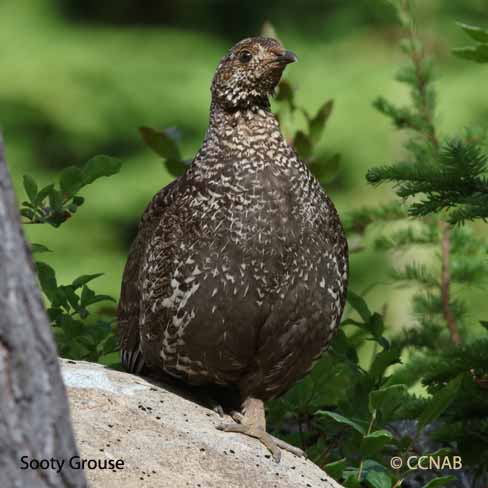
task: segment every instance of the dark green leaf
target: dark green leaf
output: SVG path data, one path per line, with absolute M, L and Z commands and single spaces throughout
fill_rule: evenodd
M 324 466 L 324 469 L 328 475 L 337 481 L 339 481 L 342 479 L 343 473 L 345 469 L 347 466 L 346 460 L 344 457 L 343 459 L 330 463 Z
M 65 335 L 64 330 L 60 327 L 53 327 L 52 329 L 54 333 L 56 340 L 56 342 L 58 342 L 65 339 Z
M 328 100 L 330 101 L 325 102 L 318 111 L 314 118 L 309 120 L 309 135 L 314 145 L 319 141 L 321 137 L 327 121 L 331 114 L 333 109 L 333 100 Z
M 174 161 L 180 161 L 182 159 L 178 145 L 177 138 L 173 131 L 168 129 L 160 131 L 147 127 L 140 127 L 139 131 L 145 143 L 154 151 L 164 159 Z
M 86 307 L 102 301 L 109 301 L 116 302 L 113 298 L 107 295 L 96 295 L 94 291 L 90 289 L 87 285 L 83 285 L 81 296 L 81 300 L 80 303 L 82 307 Z
M 54 184 L 49 184 L 40 190 L 36 197 L 35 202 L 36 206 L 41 204 L 45 198 L 49 195 L 51 191 L 54 187 Z
M 371 313 L 366 303 L 362 297 L 349 290 L 347 296 L 347 300 L 353 309 L 358 312 L 358 313 L 365 322 L 369 322 L 371 318 Z
M 488 30 L 483 29 L 477 26 L 468 25 L 463 23 L 458 23 L 458 24 L 470 37 L 476 41 L 483 43 L 488 43 Z
M 111 353 L 103 355 L 99 357 L 97 362 L 104 365 L 109 366 L 114 366 L 120 364 L 120 354 L 117 352 L 111 352 Z
M 50 301 L 53 301 L 57 290 L 57 282 L 55 272 L 53 268 L 47 264 L 43 262 L 35 262 L 38 274 L 40 284 L 43 291 Z
M 83 186 L 83 174 L 80 168 L 75 166 L 71 166 L 63 170 L 60 177 L 60 186 L 61 190 L 67 198 L 73 195 Z
M 186 170 L 188 166 L 184 161 L 180 160 L 172 160 L 168 159 L 164 161 L 164 164 L 170 174 L 176 177 L 182 175 Z
M 103 344 L 103 353 L 106 354 L 117 350 L 118 346 L 118 340 L 116 336 L 112 334 L 107 337 Z
M 392 488 L 392 481 L 390 477 L 385 472 L 373 471 L 369 471 L 366 477 L 366 482 L 369 487 L 374 488 Z
M 380 337 L 384 330 L 384 325 L 383 318 L 379 313 L 375 312 L 375 314 L 374 312 L 370 318 L 370 319 L 366 325 L 367 330 L 376 338 Z
M 360 452 L 363 457 L 371 457 L 381 451 L 386 444 L 392 441 L 393 437 L 389 431 L 383 430 L 378 430 L 367 435 L 363 437 L 360 448 Z
M 357 352 L 355 347 L 350 343 L 349 339 L 343 331 L 339 329 L 336 334 L 331 345 L 331 350 L 334 354 L 351 362 L 358 365 L 359 360 Z
M 85 200 L 83 197 L 79 196 L 75 196 L 74 198 L 73 196 L 73 204 L 77 206 L 77 207 L 82 206 Z
M 488 331 L 488 321 L 480 321 L 480 323 L 482 326 L 483 327 Z
M 369 404 L 368 404 L 370 413 L 372 414 L 376 411 L 379 411 L 387 413 L 394 411 L 403 401 L 407 392 L 407 387 L 403 384 L 398 385 L 394 385 L 379 389 L 380 390 L 374 390 L 369 393 Z
M 281 101 L 286 101 L 292 111 L 295 109 L 294 98 L 294 91 L 292 86 L 289 82 L 285 80 L 281 80 L 279 84 L 276 96 L 276 100 Z
M 90 159 L 82 168 L 82 179 L 83 185 L 91 184 L 93 182 L 97 179 L 104 176 L 107 177 L 115 174 L 119 172 L 121 167 L 121 161 L 117 159 L 104 155 L 99 155 Z
M 63 205 L 63 197 L 61 192 L 54 189 L 51 189 L 50 193 L 49 194 L 49 202 L 50 206 L 54 211 L 59 213 L 62 211 Z
M 323 183 L 327 183 L 332 181 L 338 173 L 340 166 L 341 161 L 341 157 L 339 153 L 337 153 L 330 158 L 326 157 L 321 157 L 315 158 L 309 163 L 309 167 L 311 171 L 318 180 Z
M 103 275 L 103 273 L 95 273 L 97 274 L 85 275 L 79 276 L 79 277 L 74 280 L 73 279 L 72 286 L 76 289 L 99 277 Z
M 25 217 L 29 220 L 33 220 L 35 215 L 34 211 L 30 209 L 26 208 L 24 208 L 20 210 L 21 215 Z
M 441 416 L 444 411 L 446 410 L 457 394 L 463 381 L 463 375 L 459 375 L 448 383 L 444 388 L 437 392 L 421 415 L 418 422 L 418 430 L 421 431 L 429 424 Z
M 87 347 L 77 340 L 72 338 L 69 342 L 69 347 L 65 357 L 76 360 L 83 360 L 89 355 L 90 351 Z
M 387 368 L 393 364 L 400 363 L 400 350 L 396 349 L 388 349 L 377 353 L 370 368 L 369 372 L 373 379 L 377 381 L 382 378 Z
M 456 48 L 452 49 L 453 54 L 459 57 L 480 63 L 488 63 L 488 44 L 481 44 L 474 47 L 470 46 L 461 48 Z
M 36 243 L 32 243 L 31 246 L 31 251 L 34 255 L 34 253 L 38 253 L 53 252 L 45 246 L 41 244 Z
M 348 425 L 363 435 L 365 434 L 365 430 L 363 426 L 362 426 L 357 422 L 343 416 L 335 412 L 320 410 L 315 413 L 320 416 L 324 416 L 329 417 L 339 423 Z
M 116 300 L 112 297 L 108 295 L 97 295 L 86 302 L 85 301 L 85 306 L 93 305 L 93 304 L 104 301 L 110 301 L 116 303 Z
M 89 288 L 88 286 L 84 285 L 82 289 L 81 298 L 80 303 L 82 307 L 86 307 L 90 302 L 90 301 L 94 299 L 95 295 L 96 295 L 94 291 Z
M 30 202 L 34 203 L 35 202 L 38 191 L 38 186 L 34 179 L 28 175 L 24 175 L 23 180 L 23 185 Z
M 354 475 L 349 476 L 343 485 L 346 488 L 361 488 L 361 484 L 359 480 L 358 481 L 357 476 L 356 474 L 352 474 Z
M 300 158 L 306 160 L 311 156 L 312 152 L 312 146 L 310 138 L 302 131 L 298 131 L 295 136 L 293 141 L 293 145 L 298 154 Z
M 437 478 L 436 478 L 430 481 L 426 484 L 425 484 L 423 488 L 439 488 L 445 486 L 451 482 L 455 481 L 458 479 L 454 476 L 445 476 Z

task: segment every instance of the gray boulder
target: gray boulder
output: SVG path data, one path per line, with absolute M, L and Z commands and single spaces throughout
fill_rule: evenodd
M 310 460 L 298 458 L 287 452 L 283 452 L 281 463 L 277 465 L 258 441 L 238 434 L 220 432 L 215 426 L 223 421 L 231 422 L 230 418 L 221 419 L 216 413 L 173 392 L 171 388 L 142 378 L 109 369 L 97 364 L 61 360 L 63 375 L 68 391 L 74 428 L 82 458 L 69 460 L 75 467 L 83 463 L 90 485 L 94 488 L 156 487 L 161 488 L 292 488 L 341 488 Z

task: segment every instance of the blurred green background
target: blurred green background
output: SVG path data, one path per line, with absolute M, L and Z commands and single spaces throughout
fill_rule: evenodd
M 369 187 L 363 178 L 368 167 L 402 158 L 402 137 L 392 129 L 388 120 L 373 109 L 372 101 L 381 94 L 400 104 L 408 99 L 406 89 L 394 81 L 394 74 L 403 60 L 397 42 L 401 34 L 389 5 L 383 0 L 234 1 L 40 0 L 4 0 L 0 2 L 0 123 L 6 143 L 8 160 L 20 201 L 23 197 L 22 174 L 32 174 L 42 186 L 56 179 L 62 167 L 82 163 L 95 154 L 104 153 L 123 159 L 122 173 L 99 181 L 82 192 L 87 201 L 76 216 L 59 229 L 34 225 L 26 226 L 28 237 L 56 252 L 41 257 L 55 267 L 61 284 L 79 275 L 104 271 L 105 275 L 96 282 L 95 290 L 118 297 L 122 270 L 141 212 L 154 193 L 171 180 L 161 161 L 142 142 L 136 129 L 143 125 L 160 129 L 173 126 L 182 129 L 184 156 L 191 159 L 203 139 L 208 119 L 211 77 L 221 57 L 239 39 L 258 34 L 264 21 L 272 22 L 285 46 L 297 53 L 300 62 L 288 68 L 287 77 L 297 89 L 297 102 L 314 111 L 327 97 L 335 99 L 335 109 L 321 145 L 331 152 L 340 152 L 343 157 L 340 173 L 327 187 L 342 215 L 357 207 L 388 201 L 393 195 L 392 189 Z M 455 22 L 459 21 L 488 26 L 488 6 L 485 0 L 421 0 L 416 7 L 419 28 L 437 65 L 439 100 L 438 126 L 443 135 L 459 133 L 467 126 L 488 126 L 488 73 L 486 68 L 454 58 L 449 49 L 469 43 Z M 352 289 L 360 292 L 375 282 L 368 299 L 373 309 L 389 302 L 388 321 L 400 325 L 408 324 L 408 290 L 394 290 L 386 281 L 386 255 L 366 251 L 352 256 Z M 473 319 L 487 318 L 488 308 L 481 290 L 467 290 L 473 306 Z M 479 225 L 476 232 L 486 232 L 485 226 Z

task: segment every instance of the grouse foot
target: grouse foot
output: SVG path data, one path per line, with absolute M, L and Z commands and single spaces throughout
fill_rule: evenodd
M 227 432 L 241 433 L 257 439 L 270 451 L 275 461 L 279 463 L 281 459 L 281 449 L 286 450 L 300 457 L 305 456 L 305 453 L 300 449 L 287 443 L 282 440 L 275 437 L 266 432 L 266 425 L 264 409 L 264 405 L 262 401 L 254 398 L 248 398 L 243 405 L 243 409 L 244 415 L 234 411 L 231 416 L 238 423 L 234 424 L 221 424 L 217 426 L 218 429 Z

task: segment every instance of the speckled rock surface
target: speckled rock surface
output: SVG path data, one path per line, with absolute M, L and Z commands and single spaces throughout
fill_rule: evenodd
M 85 470 L 92 488 L 113 488 L 138 487 L 203 488 L 341 488 L 338 484 L 326 476 L 324 472 L 310 461 L 298 458 L 287 452 L 283 452 L 281 464 L 276 464 L 258 441 L 241 435 L 219 431 L 214 427 L 223 420 L 214 412 L 172 392 L 170 388 L 139 377 L 108 369 L 96 364 L 61 360 L 63 375 L 68 390 L 73 422 L 82 458 L 88 460 L 92 468 L 98 462 L 99 467 Z

